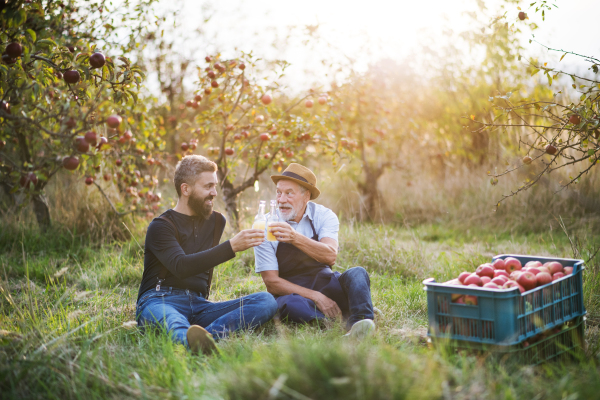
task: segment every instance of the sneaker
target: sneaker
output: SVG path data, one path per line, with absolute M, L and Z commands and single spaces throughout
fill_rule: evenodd
M 188 345 L 193 354 L 197 354 L 201 352 L 206 355 L 210 355 L 212 353 L 217 351 L 217 347 L 215 342 L 211 334 L 203 328 L 197 325 L 191 325 L 187 331 L 187 337 Z
M 355 323 L 351 328 L 349 332 L 343 336 L 354 338 L 360 340 L 373 335 L 375 331 L 375 325 L 372 319 L 365 319 Z

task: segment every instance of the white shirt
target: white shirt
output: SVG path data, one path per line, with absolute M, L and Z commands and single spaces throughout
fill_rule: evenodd
M 307 237 L 312 238 L 314 234 L 310 223 L 312 221 L 319 240 L 326 237 L 338 241 L 339 221 L 335 213 L 331 210 L 321 205 L 312 202 L 308 202 L 305 212 L 299 223 L 292 221 L 288 222 L 294 230 Z M 255 272 L 259 273 L 263 271 L 274 270 L 279 270 L 276 255 L 279 241 L 265 241 L 261 245 L 254 247 L 255 259 Z

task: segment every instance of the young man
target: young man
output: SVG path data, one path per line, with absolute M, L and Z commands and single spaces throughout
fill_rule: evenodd
M 264 239 L 264 231 L 251 229 L 244 230 L 225 243 L 217 244 L 224 230 L 225 218 L 219 213 L 213 212 L 213 201 L 217 194 L 217 164 L 201 156 L 193 155 L 184 157 L 176 167 L 174 182 L 179 198 L 175 208 L 166 212 L 151 222 L 146 235 L 145 248 L 144 270 L 138 296 L 136 313 L 139 326 L 154 324 L 166 327 L 174 341 L 186 345 L 194 352 L 202 351 L 207 354 L 216 349 L 214 340 L 221 339 L 238 330 L 258 327 L 271 319 L 277 311 L 277 304 L 272 295 L 265 292 L 252 294 L 238 299 L 217 303 L 207 301 L 213 268 L 235 257 L 235 253 L 261 244 Z
M 321 319 L 342 317 L 346 320 L 350 336 L 363 337 L 374 332 L 373 313 L 369 278 L 365 269 L 361 267 L 350 268 L 342 274 L 332 271 L 331 266 L 335 263 L 337 255 L 339 222 L 337 216 L 329 209 L 310 201 L 317 198 L 320 192 L 316 185 L 316 177 L 312 171 L 301 165 L 292 163 L 281 175 L 270 176 L 277 188 L 277 198 L 280 216 L 283 221 L 269 226 L 277 240 L 276 242 L 265 242 L 255 248 L 256 272 L 260 272 L 269 293 L 276 296 L 280 317 L 295 322 L 303 323 Z

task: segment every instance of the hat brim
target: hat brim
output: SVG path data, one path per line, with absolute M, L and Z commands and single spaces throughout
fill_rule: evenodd
M 310 200 L 312 200 L 317 199 L 320 195 L 320 190 L 316 187 L 306 182 L 302 181 L 298 179 L 283 175 L 271 175 L 271 179 L 276 185 L 278 181 L 283 180 L 289 180 L 297 183 L 303 187 L 309 190 L 311 194 L 311 196 Z

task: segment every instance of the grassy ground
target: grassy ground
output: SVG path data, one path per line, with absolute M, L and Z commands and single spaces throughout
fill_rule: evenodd
M 220 342 L 221 355 L 209 357 L 193 356 L 181 346 L 172 344 L 164 333 L 143 335 L 125 323 L 134 319 L 134 304 L 143 266 L 141 236 L 126 242 L 96 245 L 65 229 L 50 235 L 40 235 L 34 231 L 5 228 L 0 234 L 0 392 L 3 398 L 180 398 L 383 399 L 409 398 L 588 399 L 599 397 L 600 255 L 588 263 L 584 278 L 586 308 L 589 312 L 586 333 L 587 348 L 585 358 L 564 364 L 549 363 L 536 367 L 514 364 L 509 360 L 492 360 L 487 355 L 459 354 L 444 348 L 430 349 L 423 338 L 427 325 L 427 304 L 421 281 L 429 276 L 441 281 L 473 268 L 497 254 L 514 253 L 572 257 L 574 251 L 587 260 L 600 243 L 600 236 L 567 237 L 563 232 L 555 230 L 526 235 L 480 229 L 467 231 L 436 225 L 406 228 L 345 223 L 341 235 L 341 253 L 335 268 L 340 270 L 361 265 L 371 273 L 374 304 L 384 312 L 377 320 L 378 331 L 374 339 L 358 344 L 342 339 L 342 327 L 293 326 L 272 322 L 255 332 L 243 334 Z M 224 300 L 264 290 L 261 278 L 253 273 L 253 254 L 249 251 L 217 269 L 214 282 L 212 300 Z

